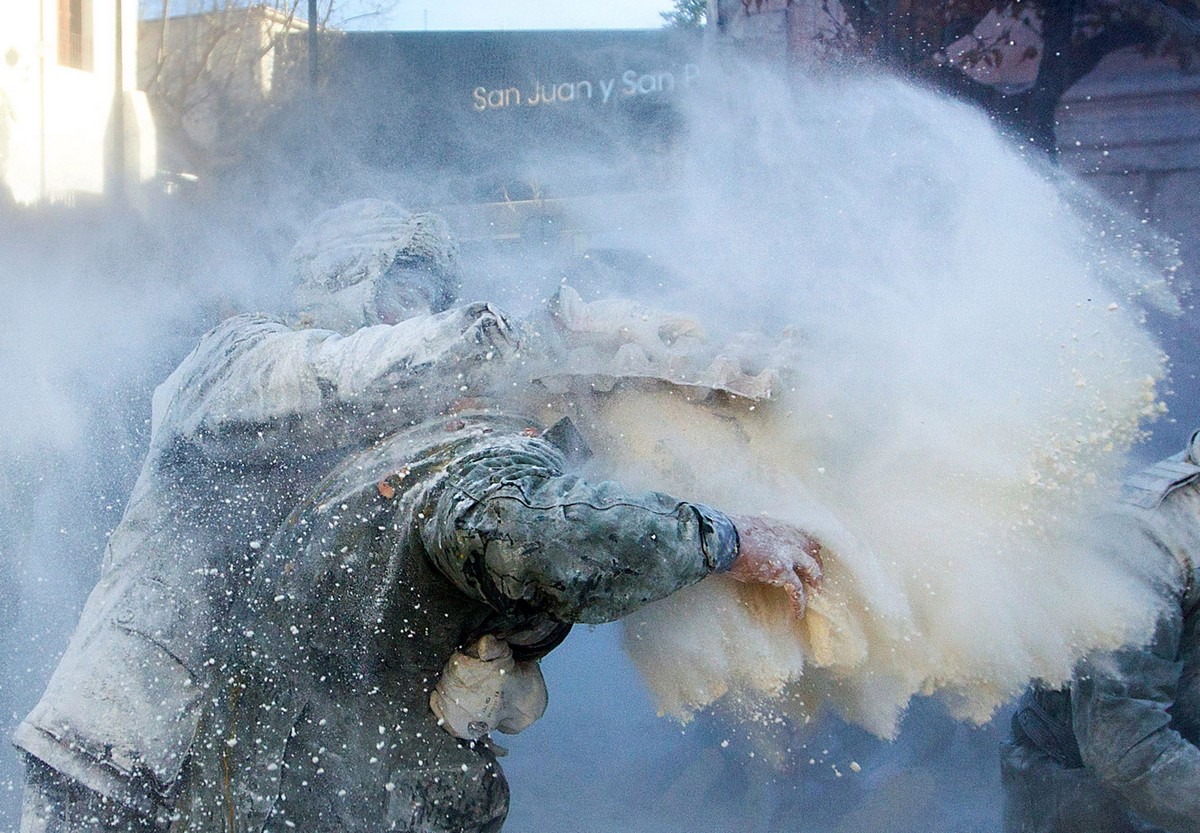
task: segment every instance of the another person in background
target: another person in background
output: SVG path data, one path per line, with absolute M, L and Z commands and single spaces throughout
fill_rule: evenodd
M 1164 607 L 1151 643 L 1092 658 L 1080 666 L 1068 688 L 1056 690 L 1036 687 L 1024 696 L 1013 718 L 1011 740 L 1002 747 L 1002 773 L 1005 792 L 1005 830 L 1009 833 L 1193 833 L 1200 830 L 1200 590 L 1196 583 L 1194 560 L 1200 553 L 1200 432 L 1184 451 L 1147 469 L 1127 482 L 1123 504 L 1103 533 L 1106 545 L 1144 553 L 1163 561 L 1173 579 L 1162 588 Z

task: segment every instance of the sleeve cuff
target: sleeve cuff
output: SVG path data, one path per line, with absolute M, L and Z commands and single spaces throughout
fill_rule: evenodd
M 738 557 L 739 541 L 737 530 L 733 523 L 724 513 L 703 504 L 688 504 L 695 513 L 699 522 L 701 546 L 708 572 L 724 572 L 729 570 Z

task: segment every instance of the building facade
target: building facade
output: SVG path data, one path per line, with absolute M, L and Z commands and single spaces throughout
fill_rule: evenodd
M 137 0 L 12 0 L 5 7 L 5 23 L 0 32 L 0 188 L 22 205 L 48 201 L 72 202 L 118 190 L 154 176 L 156 168 L 154 129 L 144 95 L 136 90 Z

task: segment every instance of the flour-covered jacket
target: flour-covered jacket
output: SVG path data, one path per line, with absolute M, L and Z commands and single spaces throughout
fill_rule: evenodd
M 266 547 L 248 593 L 233 612 L 243 643 L 210 704 L 185 776 L 175 831 L 304 829 L 313 833 L 365 833 L 383 830 L 437 833 L 498 830 L 508 810 L 508 791 L 488 740 L 453 737 L 430 709 L 430 694 L 455 650 L 485 634 L 497 634 L 526 657 L 538 657 L 558 643 L 571 623 L 612 621 L 734 563 L 738 537 L 731 521 L 716 510 L 655 492 L 631 493 L 612 481 L 590 482 L 577 473 L 569 422 L 546 431 L 526 418 L 467 413 L 402 431 L 339 465 L 289 516 Z
M 88 599 L 74 635 L 40 702 L 15 731 L 15 744 L 30 755 L 97 792 L 153 817 L 169 801 L 195 736 L 203 702 L 224 665 L 228 647 L 227 612 L 240 595 L 264 544 L 287 514 L 336 461 L 397 430 L 444 411 L 457 399 L 485 394 L 494 369 L 516 351 L 516 337 L 501 314 L 487 304 L 476 304 L 387 326 L 367 327 L 345 337 L 328 330 L 296 329 L 262 316 L 233 317 L 209 332 L 154 395 L 150 448 L 122 520 L 110 537 L 99 581 Z
M 1193 833 L 1200 830 L 1200 594 L 1193 565 L 1200 552 L 1200 458 L 1195 438 L 1189 450 L 1157 464 L 1126 481 L 1125 499 L 1099 536 L 1106 547 L 1144 557 L 1147 574 L 1159 574 L 1164 605 L 1151 643 L 1092 658 L 1081 665 L 1067 690 L 1034 689 L 1026 695 L 1013 718 L 1013 739 L 1002 751 L 1007 831 L 1025 833 Z

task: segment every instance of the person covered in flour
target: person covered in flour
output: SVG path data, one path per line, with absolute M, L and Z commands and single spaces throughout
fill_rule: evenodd
M 16 730 L 14 741 L 29 763 L 23 829 L 157 830 L 169 817 L 210 689 L 226 673 L 230 610 L 275 526 L 337 461 L 404 426 L 447 410 L 459 397 L 488 388 L 493 370 L 516 350 L 516 337 L 504 316 L 487 303 L 451 308 L 460 280 L 457 250 L 439 216 L 412 214 L 388 202 L 366 199 L 321 214 L 293 250 L 290 263 L 298 279 L 294 317 L 235 315 L 208 333 L 153 395 L 150 447 L 122 519 L 112 533 L 96 587 L 42 699 Z
M 548 428 L 528 418 L 511 393 L 522 347 L 521 331 L 489 303 L 452 307 L 458 286 L 457 254 L 441 219 L 368 199 L 324 213 L 294 249 L 299 324 L 262 316 L 237 316 L 214 328 L 154 394 L 151 445 L 123 519 L 111 536 L 99 581 L 43 698 L 14 733 L 27 762 L 24 831 L 497 830 L 507 812 L 507 790 L 489 739 L 491 731 L 519 731 L 541 715 L 547 698 L 535 660 L 560 642 L 572 623 L 612 620 L 717 571 L 786 588 L 799 615 L 820 574 L 817 543 L 798 529 L 759 518 L 735 519 L 707 506 L 579 477 L 587 445 L 569 420 Z
M 1137 553 L 1160 590 L 1163 605 L 1151 642 L 1091 657 L 1081 664 L 1069 685 L 1062 688 L 1034 687 L 1024 695 L 1012 719 L 1011 737 L 1002 747 L 1002 774 L 1005 793 L 1005 830 L 1009 833 L 1183 833 L 1200 829 L 1200 593 L 1195 576 L 1195 559 L 1200 553 L 1200 432 L 1196 433 L 1184 451 L 1133 476 L 1125 483 L 1123 500 L 1106 524 L 1102 541 L 1123 554 Z

